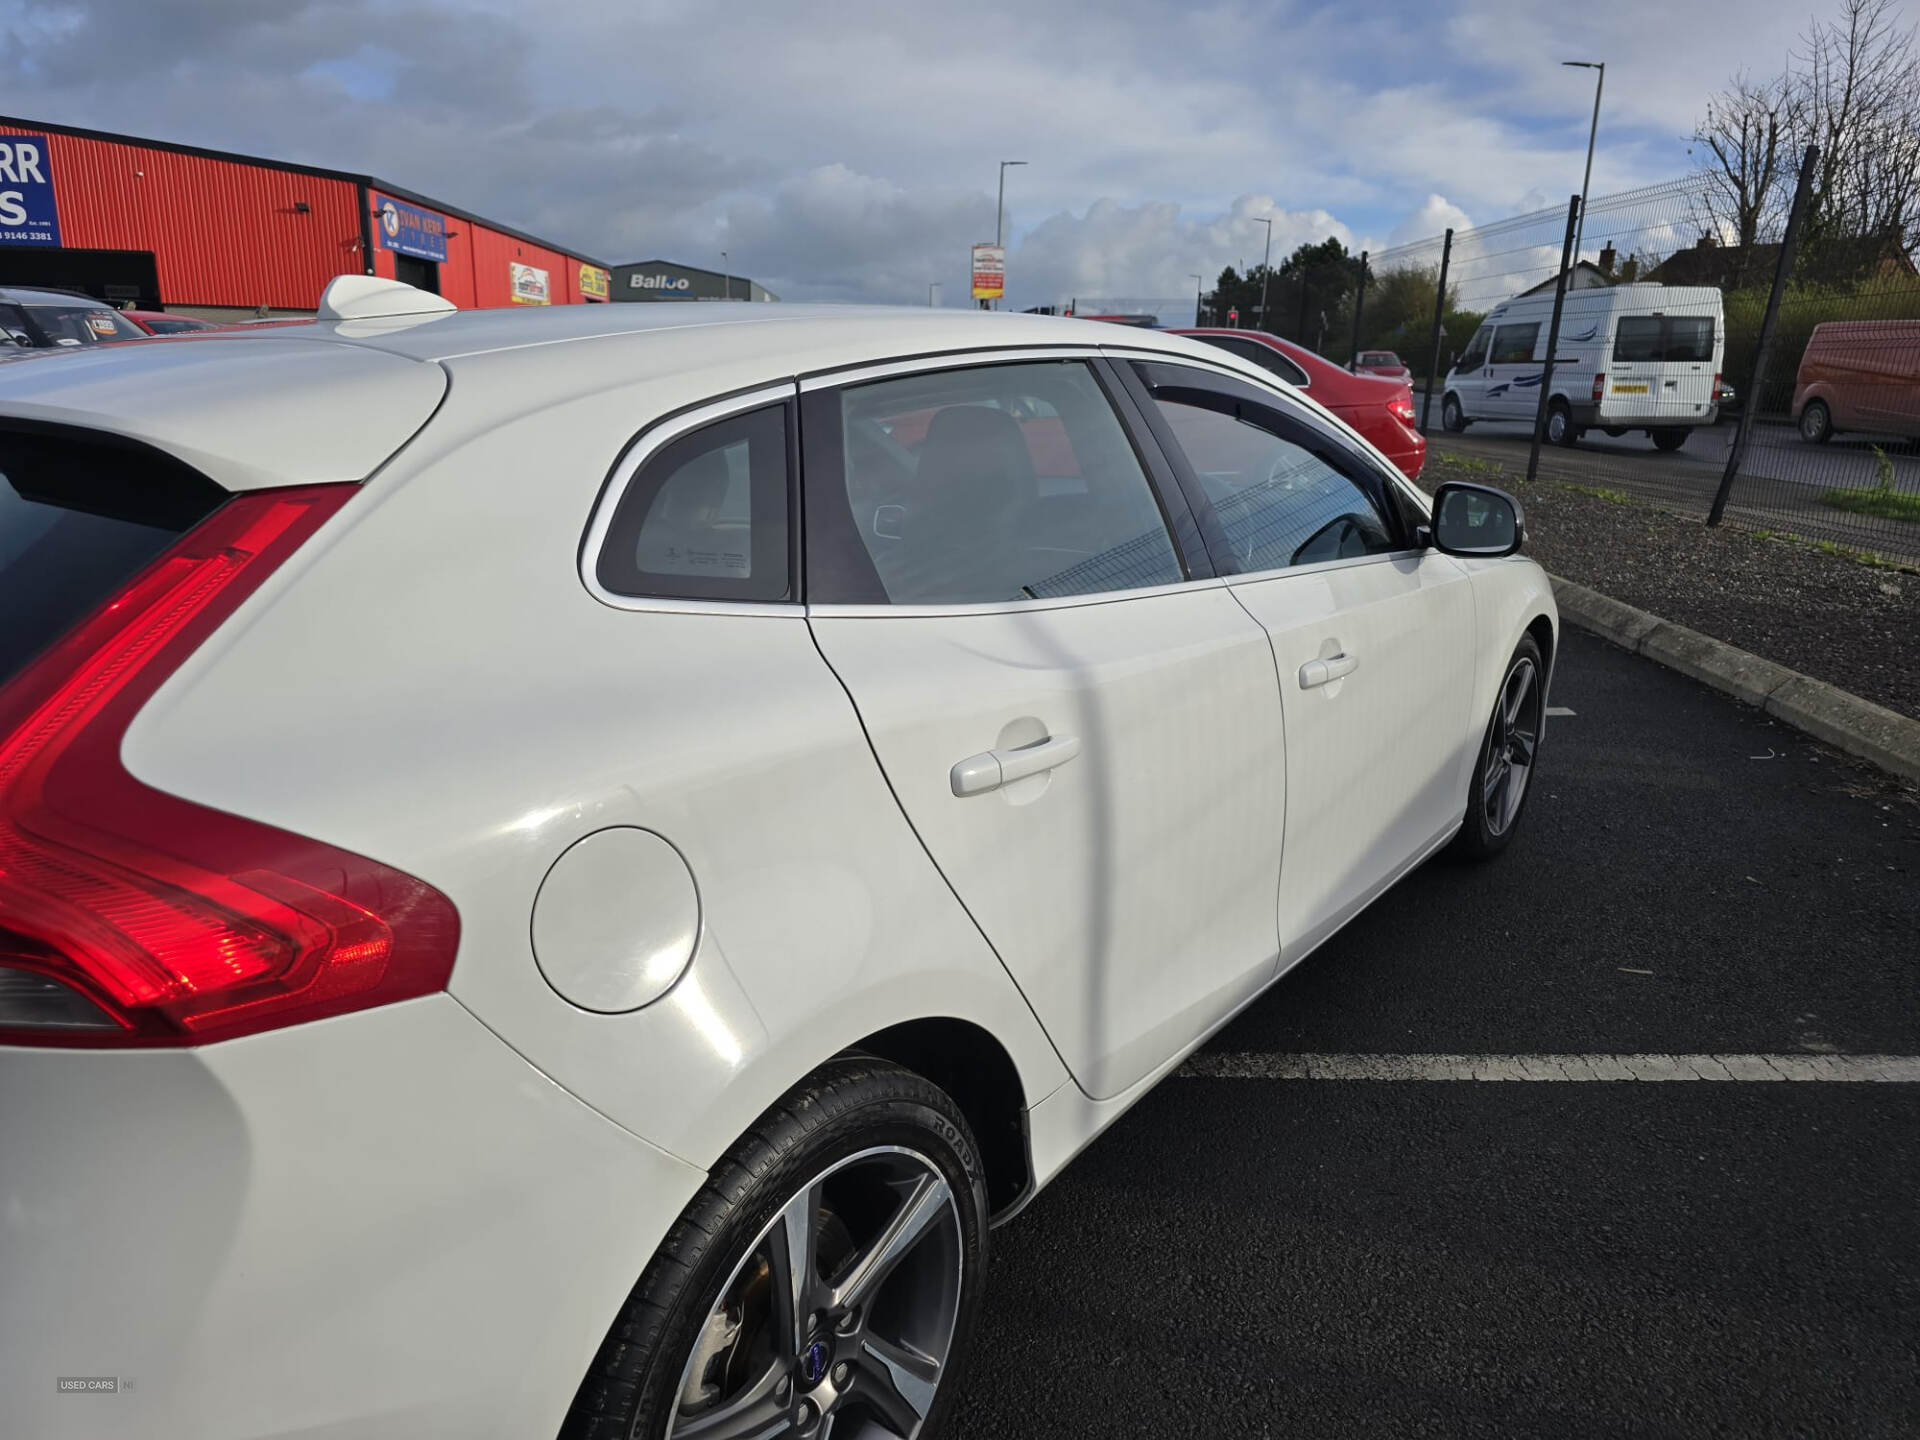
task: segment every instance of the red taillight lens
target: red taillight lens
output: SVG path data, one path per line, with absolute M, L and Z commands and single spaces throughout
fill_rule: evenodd
M 1410 398 L 1401 397 L 1388 404 L 1389 412 L 1406 425 L 1411 426 L 1417 424 L 1417 412 Z
M 450 901 L 422 882 L 371 860 L 154 790 L 127 773 L 118 756 L 127 725 L 162 683 L 269 574 L 351 496 L 353 485 L 247 493 L 226 503 L 0 691 L 0 1044 L 171 1045 L 203 1043 L 423 994 L 445 986 L 457 942 L 458 918 Z
M 1593 403 L 1597 405 L 1602 401 L 1605 392 L 1606 378 L 1605 373 L 1599 373 L 1593 377 L 1591 398 Z

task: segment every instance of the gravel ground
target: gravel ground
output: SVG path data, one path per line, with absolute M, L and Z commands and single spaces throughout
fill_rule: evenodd
M 1861 564 L 1790 538 L 1767 538 L 1729 527 L 1713 529 L 1696 520 L 1635 501 L 1602 498 L 1547 479 L 1523 488 L 1512 473 L 1463 468 L 1437 455 L 1421 479 L 1428 490 L 1450 477 L 1508 486 L 1521 496 L 1528 522 L 1527 552 L 1548 571 L 1920 719 L 1920 575 Z

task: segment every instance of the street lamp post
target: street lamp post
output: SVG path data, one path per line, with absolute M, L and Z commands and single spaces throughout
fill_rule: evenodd
M 1580 213 L 1576 225 L 1576 233 L 1572 264 L 1576 271 L 1580 260 L 1585 215 L 1587 211 L 1593 159 L 1604 82 L 1605 62 L 1570 61 L 1562 62 L 1563 66 L 1575 68 L 1591 68 L 1597 71 L 1596 90 L 1585 169 L 1581 193 Z
M 1028 162 L 1021 160 L 1004 160 L 999 163 L 999 178 L 996 214 L 995 247 L 1003 246 L 1002 231 L 1003 227 L 1005 170 L 1011 166 L 1026 166 Z
M 1201 316 L 1202 294 L 1204 282 L 1203 275 L 1193 272 L 1188 272 L 1190 278 L 1196 279 L 1196 297 L 1194 325 L 1198 329 L 1202 324 Z
M 728 302 L 731 298 L 731 282 L 728 256 L 728 252 L 722 250 L 720 254 L 723 264 L 723 275 L 724 297 Z
M 1259 326 L 1263 329 L 1269 329 L 1267 306 L 1270 274 L 1271 232 L 1272 219 L 1264 216 L 1261 221 L 1266 227 L 1266 239 L 1263 257 L 1263 281 L 1262 285 Z

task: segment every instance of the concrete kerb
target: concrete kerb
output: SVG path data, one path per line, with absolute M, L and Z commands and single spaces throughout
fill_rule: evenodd
M 1830 685 L 1556 576 L 1552 578 L 1557 603 L 1565 620 L 1745 702 L 1818 739 L 1910 781 L 1920 781 L 1920 722 Z

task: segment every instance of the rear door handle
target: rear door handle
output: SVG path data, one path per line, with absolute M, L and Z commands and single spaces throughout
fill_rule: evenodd
M 951 791 L 957 798 L 986 793 L 1019 779 L 1048 771 L 1073 759 L 1080 753 L 1080 741 L 1074 736 L 1052 736 L 1024 747 L 990 750 L 959 761 L 950 770 Z
M 1299 677 L 1301 688 L 1308 689 L 1324 685 L 1352 673 L 1359 665 L 1359 657 L 1342 652 L 1332 657 L 1308 661 L 1300 668 Z

